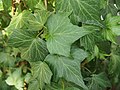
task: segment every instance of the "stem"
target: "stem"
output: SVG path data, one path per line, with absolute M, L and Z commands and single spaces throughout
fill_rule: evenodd
M 44 0 L 45 7 L 47 10 L 47 0 Z
M 35 37 L 39 37 L 39 35 L 40 35 L 45 31 L 43 30 Z

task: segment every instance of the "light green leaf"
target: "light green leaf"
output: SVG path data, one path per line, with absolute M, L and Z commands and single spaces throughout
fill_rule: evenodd
M 66 56 L 69 56 L 70 54 L 70 50 L 71 44 L 77 40 L 81 37 L 91 32 L 92 31 L 89 31 L 81 27 L 77 27 L 77 26 L 71 24 L 69 19 L 68 18 L 68 14 L 63 14 L 57 13 L 59 14 L 54 14 L 51 16 L 50 17 L 48 20 L 47 24 L 48 32 L 48 36 L 46 37 L 47 41 L 47 47 L 50 53 L 53 54 L 58 54 Z
M 44 62 L 38 61 L 40 62 L 37 62 L 31 63 L 32 70 L 33 78 L 37 78 L 40 90 L 41 89 L 42 90 L 45 84 L 50 84 L 51 79 L 52 75 L 52 73 L 50 69 L 46 63 Z
M 24 84 L 23 78 L 21 77 L 22 71 L 21 73 L 21 68 L 16 69 L 13 73 L 10 73 L 9 77 L 5 80 L 8 85 L 13 85 L 19 90 L 23 90 Z
M 73 11 L 73 13 L 76 17 L 77 16 L 79 22 L 83 22 L 84 23 L 97 25 L 102 26 L 102 24 L 100 22 L 100 12 L 99 14 L 100 10 L 100 0 L 57 0 L 56 3 L 56 10 L 61 12 L 65 12 L 68 11 L 66 12 L 71 11 L 69 12 Z
M 106 22 L 107 28 L 108 28 L 113 31 L 116 35 L 120 35 L 120 16 L 111 16 L 109 13 L 106 18 Z
M 25 10 L 25 11 L 22 12 L 18 15 L 13 17 L 10 23 L 10 25 L 5 29 L 9 32 L 10 32 L 14 30 L 15 29 L 17 29 L 25 27 L 25 26 L 27 23 L 28 18 L 29 14 L 32 14 L 30 12 Z
M 45 11 L 39 11 L 41 10 L 36 11 L 33 15 L 32 13 L 28 20 L 28 25 L 27 26 L 30 30 L 34 31 L 38 31 L 42 29 L 43 28 L 45 23 L 46 23 L 47 19 L 49 16 L 49 12 Z
M 87 90 L 87 88 L 84 83 L 83 80 L 80 70 L 80 63 L 75 60 L 72 60 L 66 57 L 54 55 L 48 55 L 45 60 L 49 65 L 51 68 L 53 72 L 54 76 L 54 77 L 57 81 L 59 78 L 64 78 L 68 81 L 72 82 L 83 88 Z
M 0 0 L 0 11 L 3 10 L 4 10 L 3 5 L 3 4 L 2 0 Z
M 14 66 L 15 62 L 15 58 L 13 58 L 13 57 L 9 55 L 9 53 L 0 52 L 0 63 L 4 66 Z
M 111 86 L 110 82 L 104 73 L 99 73 L 101 74 L 93 74 L 91 80 L 88 82 L 90 82 L 88 88 L 89 86 L 89 90 L 103 90 L 107 87 L 110 87 Z

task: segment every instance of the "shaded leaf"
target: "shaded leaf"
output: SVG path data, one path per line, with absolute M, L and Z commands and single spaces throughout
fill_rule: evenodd
M 0 63 L 4 66 L 10 66 L 8 67 L 13 66 L 14 66 L 15 62 L 15 58 L 13 58 L 13 57 L 8 54 L 10 53 L 6 53 L 0 52 Z
M 104 73 L 99 73 L 101 74 L 93 74 L 89 85 L 88 88 L 89 86 L 89 90 L 103 90 L 107 87 L 110 87 L 111 86 L 110 82 Z

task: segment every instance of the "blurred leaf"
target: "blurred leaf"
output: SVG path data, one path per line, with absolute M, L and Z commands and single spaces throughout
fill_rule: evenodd
M 0 63 L 4 66 L 10 66 L 8 67 L 14 66 L 15 62 L 15 58 L 9 55 L 9 53 L 0 52 Z
M 91 81 L 89 79 L 89 86 L 88 84 L 89 90 L 103 90 L 107 88 L 105 87 L 110 87 L 111 86 L 110 82 L 104 73 L 99 73 L 101 74 L 93 74 L 91 78 L 90 77 Z

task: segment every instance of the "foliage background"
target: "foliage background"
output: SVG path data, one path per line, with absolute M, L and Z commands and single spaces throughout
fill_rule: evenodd
M 120 70 L 119 68 L 120 64 L 120 42 L 119 38 L 120 32 L 120 0 L 0 0 L 0 90 L 120 90 Z

